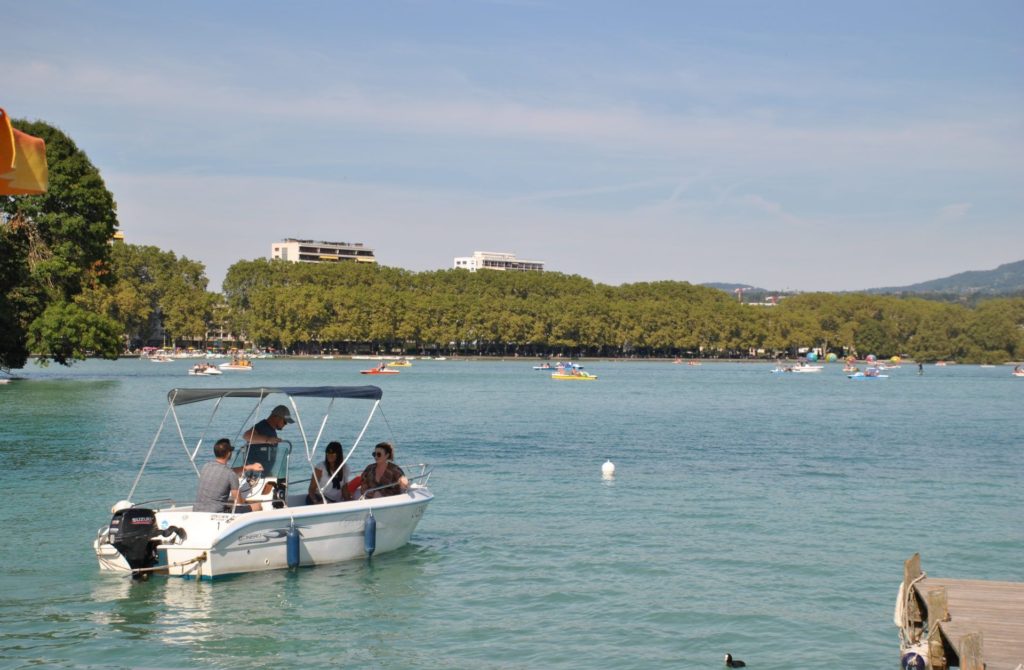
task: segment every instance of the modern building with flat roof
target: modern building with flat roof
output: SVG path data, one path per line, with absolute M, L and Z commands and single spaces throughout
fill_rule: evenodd
M 486 269 L 506 271 L 544 271 L 544 261 L 520 260 L 513 253 L 478 251 L 474 251 L 473 256 L 465 257 L 454 257 L 454 269 L 466 269 L 472 272 L 482 269 Z
M 279 259 L 294 262 L 306 262 L 315 263 L 349 261 L 372 263 L 376 263 L 374 251 L 360 243 L 334 242 L 290 238 L 272 244 L 271 259 Z

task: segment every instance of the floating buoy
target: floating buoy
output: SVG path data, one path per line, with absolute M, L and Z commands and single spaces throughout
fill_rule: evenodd
M 901 649 L 900 663 L 903 670 L 925 670 L 930 666 L 928 660 L 928 646 L 926 641 Z
M 364 531 L 364 547 L 367 557 L 371 557 L 375 550 L 376 540 L 376 521 L 371 512 L 371 514 L 366 519 Z
M 615 465 L 608 459 L 602 466 L 602 476 L 606 479 L 610 479 L 614 477 L 615 469 Z
M 293 521 L 286 532 L 287 564 L 289 568 L 295 568 L 299 566 L 300 562 L 300 534 Z

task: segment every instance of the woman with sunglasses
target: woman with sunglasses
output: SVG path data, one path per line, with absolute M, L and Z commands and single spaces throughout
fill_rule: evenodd
M 397 495 L 408 488 L 409 482 L 403 470 L 393 462 L 394 454 L 393 446 L 387 442 L 381 442 L 375 446 L 373 453 L 374 462 L 367 466 L 361 476 L 361 489 L 365 497 L 370 498 Z
M 347 464 L 339 468 L 343 459 L 343 449 L 341 443 L 337 441 L 332 441 L 326 446 L 324 460 L 314 470 L 315 476 L 311 479 L 305 504 L 332 503 L 350 499 L 348 486 L 349 476 L 349 469 Z

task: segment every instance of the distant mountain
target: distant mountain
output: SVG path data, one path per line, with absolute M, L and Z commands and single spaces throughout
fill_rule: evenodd
M 1024 260 L 1002 265 L 992 270 L 980 271 L 968 271 L 942 278 L 900 287 L 887 287 L 870 289 L 863 292 L 878 294 L 937 294 L 966 296 L 971 295 L 993 295 L 1024 294 Z

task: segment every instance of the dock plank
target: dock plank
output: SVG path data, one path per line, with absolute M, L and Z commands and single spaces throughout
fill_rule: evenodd
M 942 587 L 946 588 L 949 620 L 939 623 L 940 632 L 950 648 L 958 650 L 964 637 L 969 634 L 980 632 L 983 637 L 984 658 L 986 670 L 1016 670 L 1019 664 L 1024 664 L 1024 583 L 926 577 L 914 585 L 915 592 L 927 608 L 927 591 Z

